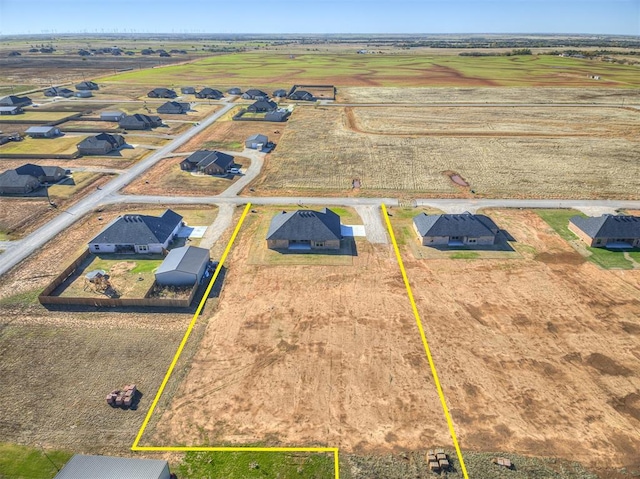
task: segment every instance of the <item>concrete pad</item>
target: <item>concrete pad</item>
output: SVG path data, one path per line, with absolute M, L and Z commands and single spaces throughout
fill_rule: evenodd
M 365 237 L 366 235 L 365 229 L 364 225 L 347 225 L 341 224 L 341 233 L 343 237 Z
M 181 238 L 201 238 L 204 236 L 207 226 L 183 226 L 178 232 L 177 236 Z
M 604 214 L 611 214 L 615 215 L 619 213 L 616 212 L 616 208 L 600 206 L 577 206 L 574 208 L 589 216 L 600 216 Z

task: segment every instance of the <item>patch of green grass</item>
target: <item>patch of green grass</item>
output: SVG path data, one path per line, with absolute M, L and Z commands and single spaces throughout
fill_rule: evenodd
M 202 144 L 202 149 L 208 149 L 231 150 L 240 150 L 240 151 L 244 149 L 244 143 L 237 141 L 231 141 L 227 142 L 223 141 L 217 141 L 207 141 Z
M 54 477 L 59 469 L 71 458 L 72 454 L 66 451 L 52 450 L 46 451 L 46 457 L 43 453 L 42 450 L 8 443 L 0 443 L 0 477 L 4 479 L 50 479 Z
M 639 250 L 636 250 L 628 252 L 629 256 L 635 261 L 639 263 L 640 263 L 640 252 Z
M 266 479 L 271 478 L 276 479 L 326 479 L 334 476 L 333 454 L 303 453 L 260 452 L 188 452 L 176 470 L 178 477 L 186 479 L 216 478 L 235 479 L 250 479 L 255 478 Z
M 56 155 L 54 154 L 67 155 L 77 154 L 77 144 L 85 139 L 88 135 L 76 136 L 65 135 L 57 138 L 34 139 L 28 137 L 21 141 L 17 142 L 10 142 L 0 147 L 0 155 L 23 154 Z
M 568 228 L 570 218 L 577 216 L 586 217 L 586 215 L 578 211 L 569 209 L 539 209 L 535 211 L 550 227 L 564 239 L 568 241 L 572 241 L 579 238 L 572 232 Z
M 0 241 L 9 241 L 10 239 L 9 235 L 4 231 L 0 230 Z
M 468 251 L 460 251 L 458 252 L 453 253 L 448 257 L 451 259 L 475 259 L 480 257 L 480 255 L 478 252 Z
M 150 273 L 155 271 L 159 267 L 163 260 L 146 260 L 142 261 L 138 261 L 135 267 L 130 271 L 135 274 L 146 273 Z
M 588 247 L 587 250 L 591 253 L 588 259 L 594 263 L 605 269 L 633 269 L 633 264 L 625 258 L 624 251 L 618 250 L 610 250 L 603 248 L 594 248 Z
M 72 179 L 66 181 L 49 187 L 49 194 L 52 199 L 67 199 L 69 198 L 78 191 L 84 188 L 100 178 L 102 174 L 90 172 L 79 172 L 81 171 L 73 173 Z

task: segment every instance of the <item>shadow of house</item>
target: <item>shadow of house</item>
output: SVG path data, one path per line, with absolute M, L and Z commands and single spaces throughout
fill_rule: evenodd
M 413 227 L 420 239 L 423 246 L 445 247 L 455 247 L 464 246 L 468 247 L 494 245 L 499 232 L 497 225 L 489 217 L 482 215 L 474 215 L 470 213 L 429 215 L 422 213 L 413 218 Z
M 613 249 L 623 249 L 640 248 L 640 217 L 628 215 L 603 215 L 599 217 L 586 217 L 575 216 L 570 219 L 568 228 L 590 247 L 595 247 Z
M 125 144 L 125 140 L 122 135 L 102 133 L 92 137 L 88 137 L 77 145 L 79 153 L 83 155 L 104 155 L 118 149 Z
M 214 150 L 215 151 L 205 150 L 198 150 L 180 163 L 180 168 L 184 171 L 195 171 L 200 173 L 212 175 L 215 174 L 221 175 L 227 173 L 230 168 L 234 165 L 234 157 L 230 155 Z
M 324 207 L 322 211 L 300 210 L 289 212 L 284 211 L 273 217 L 266 237 L 268 249 L 296 251 L 302 252 L 316 250 L 340 250 L 342 237 L 339 215 Z

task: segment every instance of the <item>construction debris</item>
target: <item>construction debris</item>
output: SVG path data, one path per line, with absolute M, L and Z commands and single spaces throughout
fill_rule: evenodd
M 430 471 L 435 472 L 445 471 L 449 470 L 451 465 L 448 459 L 447 455 L 443 449 L 438 449 L 434 450 L 429 450 L 426 455 L 426 460 Z
M 510 460 L 506 458 L 500 457 L 498 458 L 493 458 L 492 461 L 493 463 L 506 468 L 510 469 L 514 468 Z
M 136 395 L 137 389 L 135 384 L 130 385 L 125 385 L 123 389 L 119 390 L 115 390 L 108 394 L 106 398 L 107 403 L 113 407 L 130 407 L 134 400 Z

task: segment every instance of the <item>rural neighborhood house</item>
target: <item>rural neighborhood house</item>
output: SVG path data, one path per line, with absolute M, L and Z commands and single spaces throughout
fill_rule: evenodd
M 640 217 L 627 215 L 614 215 L 606 214 L 599 217 L 586 217 L 575 216 L 570 219 L 569 225 L 569 229 L 573 232 L 590 247 L 597 247 L 615 249 L 620 249 L 640 247 Z
M 157 112 L 163 114 L 182 114 L 187 113 L 190 109 L 190 104 L 185 102 L 181 102 L 169 101 L 157 108 Z
M 424 246 L 432 246 L 441 245 L 452 246 L 475 245 L 494 245 L 499 229 L 496 224 L 489 218 L 483 215 L 474 215 L 469 213 L 457 214 L 447 214 L 429 215 L 422 213 L 414 217 L 413 224 L 415 230 Z
M 141 114 L 135 114 L 133 115 L 126 116 L 119 121 L 119 126 L 127 130 L 144 130 L 156 127 L 162 126 L 162 120 L 160 117 Z
M 185 171 L 194 171 L 205 174 L 212 175 L 216 174 L 219 175 L 226 174 L 230 168 L 234 165 L 234 157 L 230 155 L 217 151 L 204 150 L 200 150 L 195 152 L 180 163 L 181 169 Z
M 299 210 L 288 213 L 284 211 L 273 218 L 266 237 L 268 248 L 272 249 L 305 250 L 339 250 L 342 237 L 340 222 L 340 217 L 330 209 L 325 208 L 320 211 L 306 210 Z
M 156 88 L 148 92 L 147 96 L 151 98 L 176 98 L 177 96 L 176 92 L 170 89 L 166 88 Z
M 124 136 L 116 134 L 101 133 L 95 136 L 88 137 L 77 145 L 79 153 L 83 155 L 103 155 L 118 149 L 125 144 Z

